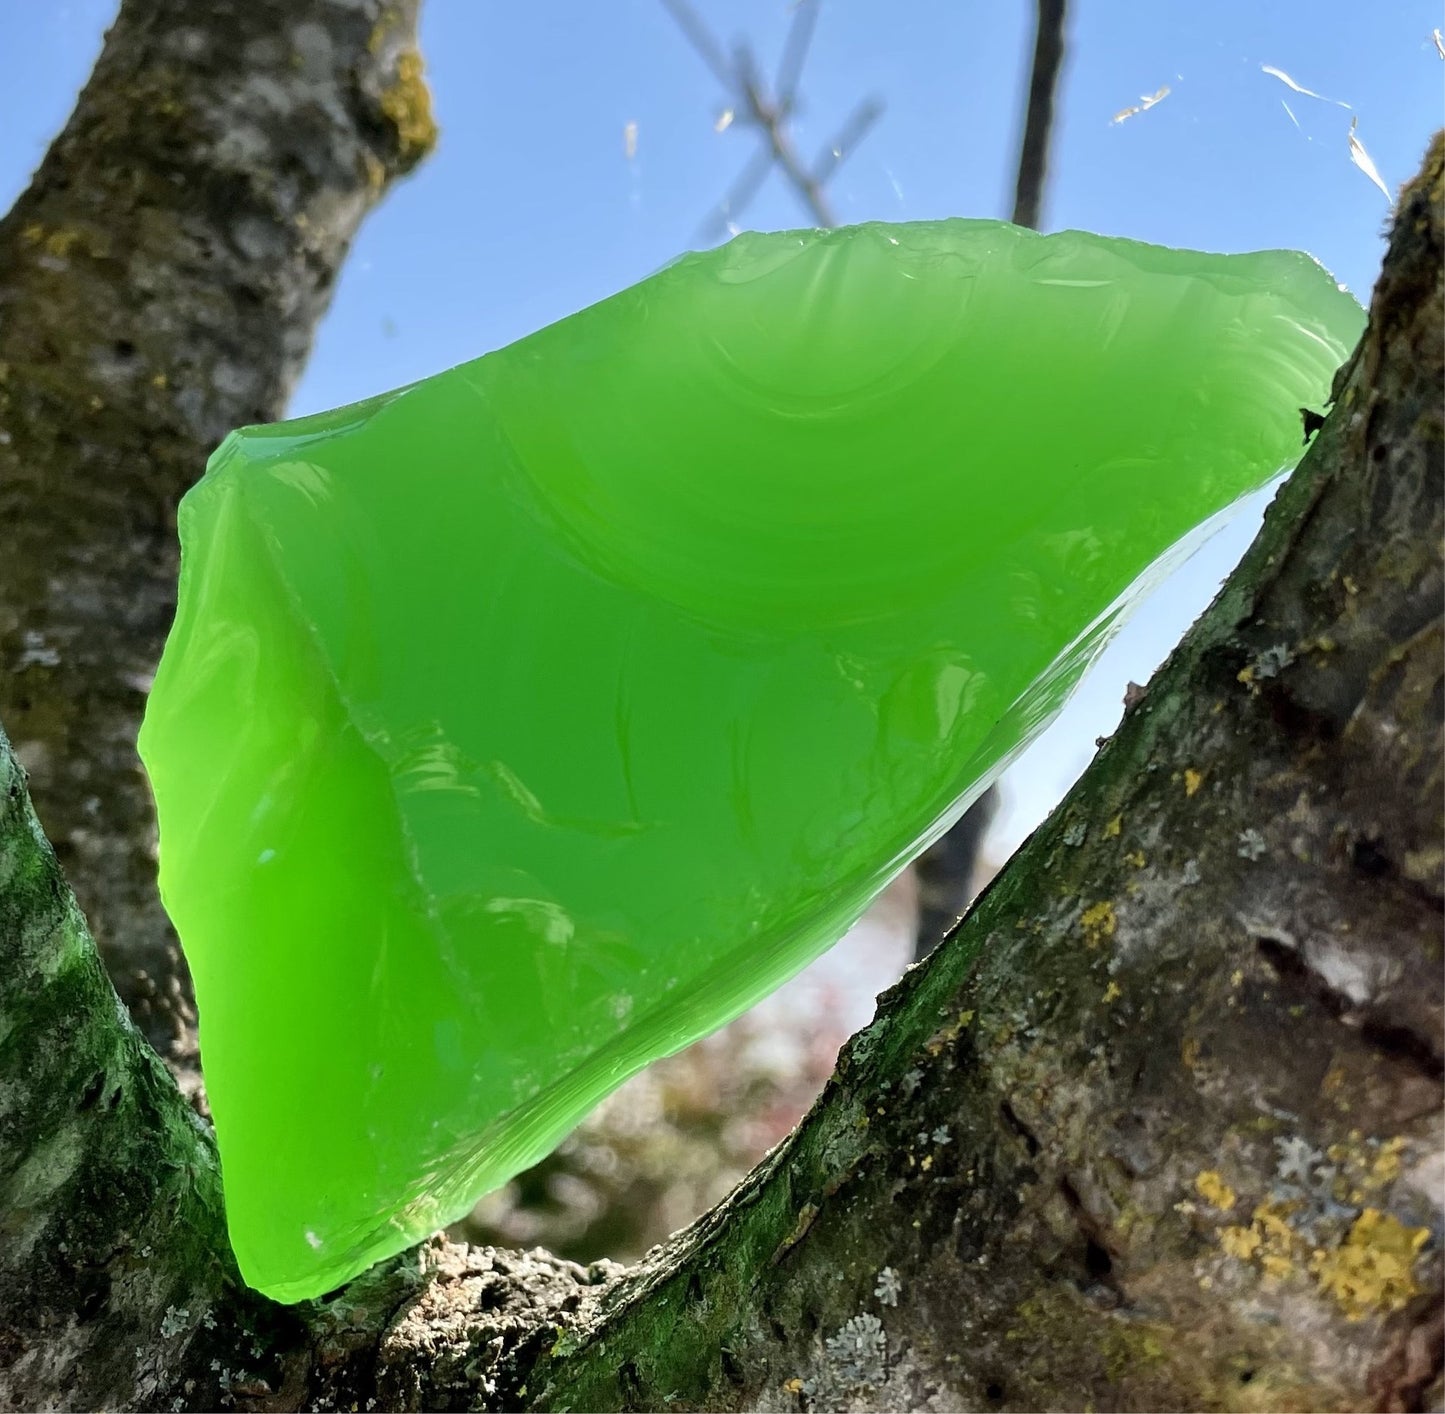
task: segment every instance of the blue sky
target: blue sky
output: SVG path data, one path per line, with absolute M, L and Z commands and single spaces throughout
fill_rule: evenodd
M 423 376 L 503 344 L 643 277 L 695 242 L 699 226 L 748 158 L 756 138 L 740 128 L 713 131 L 725 97 L 655 0 L 423 0 L 423 40 L 442 136 L 437 154 L 366 222 L 293 405 L 297 413 L 335 405 Z M 1075 0 L 1045 222 L 1223 251 L 1278 246 L 1308 249 L 1364 299 L 1378 268 L 1389 203 L 1349 158 L 1350 121 L 1391 189 L 1412 173 L 1441 114 L 1444 68 L 1430 35 L 1442 15 L 1426 0 L 1213 0 L 1208 5 L 1171 0 Z M 1020 93 L 1031 45 L 1032 4 L 928 0 L 824 0 L 795 129 L 802 152 L 816 153 L 859 98 L 881 97 L 887 111 L 829 188 L 842 221 L 1008 214 Z M 1212 542 L 1143 609 L 1060 724 L 1015 771 L 1003 836 L 1016 841 L 1088 759 L 1094 734 L 1111 729 L 1125 680 L 1142 680 L 1204 603 L 1250 537 L 1248 517 Z M 0 44 L 13 61 L 0 92 L 0 206 L 14 198 L 66 114 L 116 7 L 113 0 L 0 0 Z M 697 0 L 698 9 L 725 42 L 748 36 L 766 66 L 775 63 L 789 19 L 789 0 Z M 744 225 L 770 229 L 808 223 L 791 192 L 773 178 L 745 214 Z M 1167 85 L 1169 96 L 1121 124 L 1110 117 Z M 1296 93 L 1266 65 L 1335 102 Z M 634 156 L 623 142 L 627 124 L 637 125 Z

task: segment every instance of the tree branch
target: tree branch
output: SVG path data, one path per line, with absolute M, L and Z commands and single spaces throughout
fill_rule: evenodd
M 147 689 L 173 611 L 176 570 L 174 505 L 232 426 L 279 417 L 358 224 L 392 179 L 418 163 L 435 136 L 415 42 L 416 0 L 258 0 L 220 7 L 207 0 L 126 0 L 73 115 L 0 230 L 0 713 L 31 776 L 37 805 L 128 1006 L 162 1054 L 174 1054 L 194 1082 L 194 1014 L 187 975 L 155 890 L 153 815 L 133 745 Z
M 772 166 L 776 165 L 818 227 L 832 227 L 837 223 L 825 190 L 827 182 L 883 112 L 882 102 L 871 98 L 859 104 L 811 171 L 798 154 L 788 125 L 796 105 L 798 83 L 817 20 L 817 0 L 801 0 L 795 9 L 780 63 L 775 91 L 770 92 L 748 45 L 740 43 L 731 62 L 688 0 L 661 1 L 695 51 L 731 97 L 739 123 L 757 129 L 764 143 L 699 232 L 700 239 L 711 240 L 733 220 L 761 186 Z
M 1043 194 L 1046 186 L 1056 90 L 1064 59 L 1067 0 L 1038 0 L 1034 53 L 1017 169 L 1015 201 L 1011 219 L 1015 224 L 1039 229 Z

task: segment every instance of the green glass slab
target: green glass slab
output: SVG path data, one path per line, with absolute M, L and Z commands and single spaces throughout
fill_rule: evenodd
M 1280 251 L 1228 257 L 959 220 L 740 237 L 502 350 L 370 402 L 229 437 L 182 505 L 180 607 L 151 696 L 140 745 L 159 805 L 162 891 L 194 973 L 233 1244 L 246 1280 L 281 1301 L 314 1297 L 446 1223 L 543 1154 L 626 1076 L 732 1018 L 836 941 L 878 891 L 1045 725 L 1132 598 L 1191 532 L 1298 459 L 1301 405 L 1319 406 L 1364 320 L 1358 305 L 1306 256 Z

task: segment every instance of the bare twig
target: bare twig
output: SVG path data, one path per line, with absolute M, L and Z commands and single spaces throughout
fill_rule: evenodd
M 661 0 L 694 50 L 728 93 L 733 122 L 755 128 L 763 142 L 699 232 L 700 239 L 712 240 L 732 223 L 761 188 L 770 170 L 776 165 L 818 226 L 833 227 L 837 222 L 824 187 L 883 112 L 882 102 L 871 97 L 857 106 L 811 169 L 798 154 L 788 124 L 797 105 L 798 85 L 817 22 L 819 0 L 798 0 L 773 87 L 768 85 L 749 45 L 739 43 L 731 60 L 688 0 Z
M 857 147 L 868 130 L 883 114 L 883 104 L 875 98 L 868 98 L 858 104 L 830 143 L 825 146 L 813 168 L 814 179 L 820 183 L 827 183 L 842 163 Z
M 709 242 L 725 231 L 736 212 L 740 213 L 757 193 L 772 168 L 773 156 L 771 148 L 761 145 L 750 159 L 712 214 L 700 229 L 701 238 Z
M 731 90 L 734 84 L 731 66 L 724 53 L 687 0 L 661 0 L 685 36 L 710 70 L 724 87 Z
M 806 56 L 815 29 L 819 6 L 817 0 L 800 0 L 794 10 L 792 23 L 787 37 L 774 86 L 780 111 L 785 114 L 791 113 Z
M 1034 56 L 1018 164 L 1015 200 L 1012 219 L 1015 224 L 1037 229 L 1039 225 L 1043 193 L 1047 177 L 1049 149 L 1057 85 L 1064 58 L 1067 0 L 1038 0 Z

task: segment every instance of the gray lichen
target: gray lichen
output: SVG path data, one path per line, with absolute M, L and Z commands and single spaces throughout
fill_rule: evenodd
M 1282 669 L 1294 661 L 1294 656 L 1287 644 L 1277 644 L 1262 651 L 1253 658 L 1251 665 L 1255 679 L 1264 679 L 1277 677 Z
M 874 1387 L 883 1383 L 886 1374 L 887 1339 L 880 1319 L 869 1312 L 851 1317 L 825 1344 L 827 1356 L 839 1383 L 855 1387 L 864 1386 Z
M 886 1266 L 878 1274 L 874 1294 L 883 1306 L 896 1307 L 901 1289 L 900 1279 L 892 1267 Z

